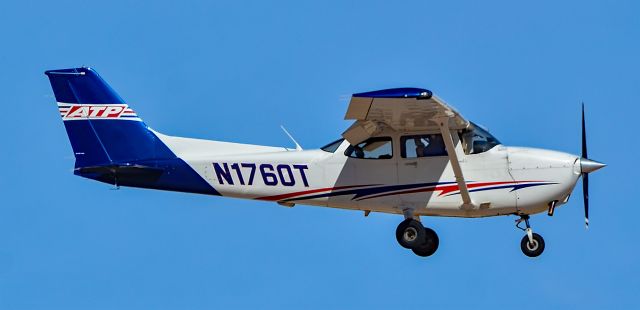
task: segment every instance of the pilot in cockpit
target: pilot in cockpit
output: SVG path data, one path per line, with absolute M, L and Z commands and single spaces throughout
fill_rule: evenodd
M 429 134 L 414 138 L 414 142 L 416 146 L 416 157 L 420 157 L 441 156 L 446 155 L 446 151 L 443 139 L 441 135 L 437 134 Z
M 429 140 L 428 146 L 424 149 L 423 154 L 423 156 L 439 156 L 446 155 L 446 151 L 444 146 L 444 142 L 442 136 L 438 134 L 430 134 L 432 135 L 428 135 L 428 142 Z
M 422 137 L 417 137 L 413 139 L 416 146 L 416 157 L 422 157 L 424 156 L 425 146 L 421 138 Z

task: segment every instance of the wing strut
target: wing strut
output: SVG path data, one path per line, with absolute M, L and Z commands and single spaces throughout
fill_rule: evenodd
M 463 202 L 462 208 L 473 208 L 474 206 L 469 193 L 457 155 L 449 126 L 449 116 L 441 116 L 436 119 L 442 135 L 451 164 L 460 192 Z

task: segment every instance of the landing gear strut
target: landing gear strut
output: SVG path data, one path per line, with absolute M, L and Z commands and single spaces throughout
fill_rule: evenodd
M 425 228 L 420 222 L 412 218 L 408 218 L 399 224 L 396 231 L 396 238 L 399 244 L 403 247 L 412 250 L 416 255 L 424 257 L 433 255 L 436 251 L 439 245 L 439 239 L 435 231 L 429 228 Z
M 541 235 L 534 233 L 530 226 L 529 221 L 529 215 L 522 215 L 520 219 L 516 220 L 516 227 L 526 232 L 526 235 L 522 239 L 520 244 L 522 252 L 529 257 L 536 257 L 542 254 L 544 250 L 545 246 L 545 242 Z M 526 227 L 527 228 L 523 228 L 519 226 L 524 220 Z

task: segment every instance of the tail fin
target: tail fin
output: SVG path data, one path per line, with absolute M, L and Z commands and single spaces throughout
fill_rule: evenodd
M 71 68 L 73 69 L 50 70 L 45 72 L 49 79 L 69 138 L 76 158 L 76 168 L 113 165 L 117 165 L 151 159 L 171 159 L 176 157 L 148 128 L 137 115 L 113 89 L 91 68 Z
M 118 185 L 187 192 L 220 195 L 217 191 L 207 182 L 189 165 L 173 153 L 142 121 L 128 105 L 95 71 L 89 68 L 71 68 L 73 69 L 50 70 L 45 72 L 51 83 L 66 130 L 76 158 L 74 174 L 107 183 Z

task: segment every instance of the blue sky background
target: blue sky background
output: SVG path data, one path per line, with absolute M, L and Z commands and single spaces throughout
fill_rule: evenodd
M 364 2 L 338 1 L 191 2 L 61 1 L 7 1 L 0 4 L 1 64 L 0 85 L 3 106 L 0 191 L 0 309 L 273 309 L 508 308 L 541 309 L 638 307 L 640 275 L 637 188 L 637 122 L 640 81 L 640 7 L 637 1 L 449 1 L 445 4 L 429 1 Z M 439 233 L 441 244 L 437 255 L 424 260 L 397 246 L 393 233 L 401 217 L 376 213 L 366 218 L 359 212 L 298 206 L 290 210 L 270 203 L 126 188 L 113 192 L 108 185 L 72 176 L 73 156 L 44 69 L 92 65 L 151 126 L 166 134 L 290 147 L 291 143 L 278 126 L 283 123 L 305 148 L 314 148 L 333 140 L 350 124 L 342 120 L 350 93 L 393 87 L 412 86 L 429 88 L 460 110 L 467 117 L 486 126 L 506 144 L 538 147 L 580 153 L 580 101 L 586 101 L 590 157 L 610 164 L 591 178 L 591 230 L 584 230 L 581 190 L 551 218 L 541 214 L 532 218 L 533 227 L 546 238 L 547 250 L 538 260 L 525 258 L 518 247 L 522 233 L 513 226 L 514 217 L 475 219 L 425 218 L 424 222 Z

